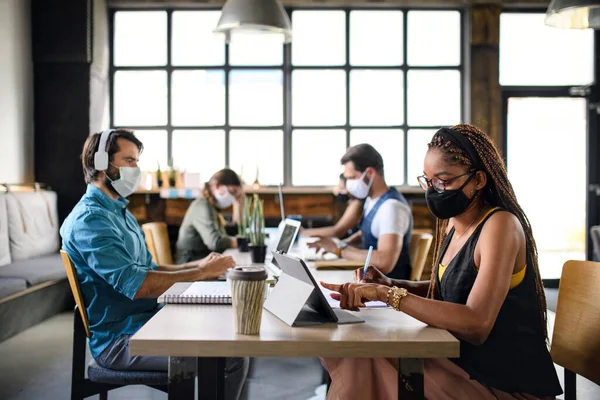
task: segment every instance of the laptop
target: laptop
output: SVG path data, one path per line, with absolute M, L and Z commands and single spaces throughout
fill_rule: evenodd
M 273 255 L 282 269 L 279 281 L 271 291 L 264 305 L 265 308 L 290 326 L 308 326 L 332 323 L 339 324 L 348 324 L 365 322 L 361 318 L 347 311 L 339 309 L 333 309 L 302 259 L 284 254 L 274 253 Z
M 288 218 L 284 220 L 284 224 L 278 241 L 274 251 L 278 253 L 289 253 L 294 243 L 295 239 L 298 234 L 302 222 Z M 281 272 L 281 268 L 277 265 L 277 261 L 275 259 L 271 259 L 270 262 L 264 262 L 267 268 L 276 278 Z

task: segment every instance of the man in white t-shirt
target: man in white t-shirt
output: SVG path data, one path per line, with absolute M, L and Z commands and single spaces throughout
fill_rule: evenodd
M 347 190 L 355 198 L 365 200 L 359 231 L 347 239 L 337 243 L 331 238 L 324 238 L 311 244 L 311 247 L 321 248 L 348 260 L 366 261 L 369 246 L 373 246 L 373 251 L 370 263 L 392 278 L 399 279 L 409 279 L 411 271 L 409 255 L 410 239 L 413 222 L 411 209 L 403 195 L 394 188 L 387 185 L 385 181 L 383 160 L 379 152 L 369 144 L 360 144 L 349 148 L 341 160 L 344 170 Z

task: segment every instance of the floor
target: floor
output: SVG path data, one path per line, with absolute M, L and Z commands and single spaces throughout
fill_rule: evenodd
M 0 400 L 70 399 L 72 312 L 66 312 L 53 317 L 5 341 L 0 344 Z M 322 370 L 318 360 L 312 359 L 263 358 L 254 360 L 241 400 L 324 400 L 322 388 L 316 396 L 315 391 L 321 382 Z M 109 396 L 110 400 L 165 400 L 167 396 L 160 392 L 143 386 L 133 386 L 111 391 Z M 578 376 L 578 400 L 600 399 L 600 386 Z M 562 369 L 558 368 L 562 384 Z M 98 399 L 97 395 L 89 399 Z

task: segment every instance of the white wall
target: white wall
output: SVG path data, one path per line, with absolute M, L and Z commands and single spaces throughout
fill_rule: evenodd
M 30 182 L 34 181 L 33 148 L 33 83 L 31 53 L 30 11 L 30 0 L 0 0 L 0 183 L 4 182 L 13 183 Z

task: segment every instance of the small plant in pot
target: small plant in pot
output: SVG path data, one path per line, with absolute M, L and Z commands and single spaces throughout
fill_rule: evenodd
M 248 226 L 250 218 L 250 210 L 251 200 L 249 196 L 244 196 L 243 204 L 238 207 L 238 233 L 236 238 L 237 240 L 238 248 L 240 252 L 249 252 Z
M 263 263 L 265 262 L 267 247 L 265 244 L 265 231 L 264 208 L 263 201 L 259 198 L 258 194 L 254 194 L 254 199 L 250 219 L 249 230 L 250 246 L 249 246 L 253 263 Z
M 169 185 L 171 188 L 175 188 L 176 187 L 178 171 L 173 167 L 172 166 L 169 172 Z
M 160 189 L 163 185 L 163 179 L 162 172 L 160 167 L 160 163 L 157 163 L 156 177 L 157 179 L 157 185 Z

